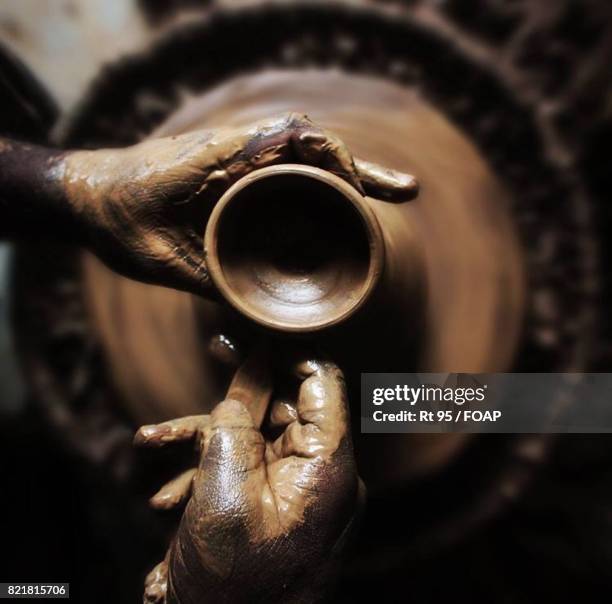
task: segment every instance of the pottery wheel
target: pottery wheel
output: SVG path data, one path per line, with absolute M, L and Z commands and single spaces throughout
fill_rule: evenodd
M 387 325 L 381 316 L 374 319 L 375 328 L 343 334 L 339 355 L 345 370 L 356 380 L 360 371 L 427 371 L 490 372 L 508 370 L 516 347 L 522 315 L 523 281 L 520 256 L 508 214 L 508 196 L 474 146 L 438 112 L 412 91 L 378 78 L 348 75 L 336 70 L 272 71 L 237 78 L 187 102 L 152 135 L 163 136 L 199 129 L 240 125 L 288 111 L 300 111 L 338 134 L 357 156 L 417 175 L 423 190 L 415 202 L 398 205 L 369 200 L 384 217 L 388 228 L 384 230 L 391 272 L 400 273 L 413 270 L 401 255 L 407 241 L 415 240 L 424 258 L 423 308 L 411 313 L 415 301 L 403 300 L 401 291 L 393 292 L 399 302 L 397 321 Z M 84 258 L 89 307 L 115 381 L 137 424 L 210 411 L 226 387 L 226 374 L 219 375 L 218 364 L 208 356 L 207 339 L 220 331 L 243 340 L 244 336 L 218 306 L 180 292 L 138 283 L 113 274 L 91 255 Z M 463 437 L 418 437 L 442 445 L 445 453 Z M 352 401 L 353 412 L 358 415 L 358 400 Z M 416 322 L 423 323 L 422 334 L 415 330 Z
M 353 358 L 342 348 L 333 352 L 352 376 L 362 367 L 385 363 L 387 369 L 581 371 L 609 366 L 601 333 L 607 324 L 597 293 L 605 279 L 598 248 L 601 235 L 593 218 L 602 200 L 588 193 L 583 142 L 574 124 L 550 112 L 551 102 L 587 123 L 597 124 L 597 112 L 584 112 L 579 100 L 533 86 L 549 76 L 548 52 L 533 55 L 526 20 L 509 25 L 514 34 L 485 45 L 472 11 L 452 13 L 451 3 L 382 3 L 299 2 L 231 4 L 168 31 L 147 51 L 107 67 L 55 139 L 65 147 L 125 146 L 152 134 L 226 125 L 292 109 L 303 112 L 339 133 L 357 155 L 414 173 L 423 185 L 418 201 L 386 209 L 397 216 L 403 234 L 387 234 L 389 246 L 407 236 L 415 239 L 426 265 L 422 313 L 404 313 L 412 329 L 352 333 Z M 122 528 L 104 529 L 119 551 L 151 534 L 160 521 L 146 510 L 146 499 L 159 480 L 159 464 L 152 468 L 152 487 L 144 489 L 131 445 L 132 432 L 140 423 L 206 410 L 222 396 L 229 376 L 206 353 L 211 334 L 239 332 L 247 347 L 251 334 L 216 305 L 176 292 L 137 284 L 117 277 L 75 248 L 42 242 L 18 249 L 14 307 L 20 352 L 39 412 L 43 413 L 56 440 L 82 461 L 84 481 L 97 479 L 94 499 L 102 508 L 121 508 Z M 398 567 L 398 582 L 404 581 L 408 561 L 420 556 L 435 583 L 440 566 L 427 557 L 448 542 L 458 542 L 519 498 L 536 470 L 551 458 L 551 440 L 529 435 L 464 440 L 370 435 L 361 439 L 357 428 L 359 467 L 370 488 L 370 523 L 362 530 L 359 563 L 352 564 L 354 594 L 376 572 Z M 438 470 L 379 499 L 373 489 L 434 468 Z M 548 28 L 539 24 L 541 50 L 555 49 L 564 30 Z M 389 511 L 391 505 L 412 511 L 401 527 Z M 579 63 L 568 63 L 567 74 L 592 63 L 586 46 Z M 559 438 L 574 459 L 574 440 Z M 357 420 L 358 400 L 353 392 L 350 400 Z M 523 7 L 538 13 L 539 3 Z M 382 477 L 381 467 L 395 474 Z

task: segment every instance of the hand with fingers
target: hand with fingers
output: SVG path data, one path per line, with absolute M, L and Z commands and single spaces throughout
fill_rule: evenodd
M 384 200 L 403 201 L 416 197 L 417 185 L 413 177 L 353 157 L 344 144 L 333 134 L 319 127 L 303 115 L 292 114 L 256 123 L 248 127 L 210 132 L 198 131 L 178 136 L 150 140 L 122 149 L 68 152 L 53 160 L 48 170 L 49 178 L 55 181 L 65 197 L 87 245 L 113 269 L 133 278 L 205 295 L 212 291 L 204 260 L 202 240 L 205 224 L 215 202 L 230 185 L 249 172 L 259 168 L 282 163 L 301 163 L 320 167 L 341 177 L 363 192 Z
M 256 395 L 245 403 L 234 396 L 245 389 L 229 387 L 228 398 L 215 407 L 210 416 L 188 417 L 140 429 L 135 438 L 136 444 L 153 447 L 191 438 L 197 443 L 200 457 L 198 468 L 164 486 L 151 501 L 156 507 L 167 508 L 188 500 L 178 531 L 164 560 L 147 576 L 144 601 L 150 603 L 183 604 L 201 602 L 319 602 L 328 596 L 337 563 L 355 524 L 365 493 L 357 474 L 353 454 L 344 381 L 340 370 L 328 361 L 303 360 L 294 364 L 291 370 L 275 377 L 274 392 L 283 394 L 272 401 L 261 428 L 261 396 Z

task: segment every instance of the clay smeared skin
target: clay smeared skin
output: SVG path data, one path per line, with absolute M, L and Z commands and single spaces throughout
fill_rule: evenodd
M 145 579 L 145 590 L 143 600 L 144 604 L 163 604 L 166 602 L 167 588 L 168 566 L 167 561 L 165 560 L 154 567 L 154 569 L 149 573 Z
M 324 599 L 333 577 L 334 568 L 361 504 L 364 494 L 357 475 L 353 454 L 344 381 L 341 371 L 332 363 L 309 360 L 295 363 L 291 369 L 300 382 L 296 401 L 284 397 L 273 402 L 268 427 L 276 430 L 274 439 L 266 440 L 243 402 L 230 399 L 221 402 L 209 416 L 185 418 L 164 424 L 142 428 L 136 435 L 137 444 L 157 445 L 169 442 L 171 433 L 179 440 L 189 437 L 197 439 L 200 453 L 200 463 L 193 479 L 175 499 L 182 500 L 190 496 L 177 534 L 164 561 L 150 573 L 145 586 L 145 602 L 188 604 L 198 602 L 315 602 Z
M 201 294 L 212 291 L 203 257 L 202 240 L 205 224 L 214 203 L 229 186 L 253 169 L 281 163 L 303 163 L 318 166 L 339 175 L 360 190 L 387 200 L 403 200 L 415 197 L 417 186 L 413 177 L 361 162 L 355 163 L 346 146 L 334 135 L 318 127 L 304 115 L 291 114 L 259 122 L 245 128 L 192 132 L 182 135 L 149 140 L 128 148 L 116 150 L 80 151 L 67 154 L 54 164 L 50 174 L 59 182 L 93 250 L 114 270 L 136 279 Z
M 292 113 L 241 128 L 191 132 L 183 135 L 149 140 L 127 148 L 64 152 L 0 138 L 0 237 L 50 236 L 87 246 L 114 270 L 135 279 L 200 294 L 212 293 L 203 256 L 202 239 L 207 218 L 216 200 L 233 183 L 252 170 L 281 163 L 302 163 L 320 167 L 338 175 L 361 191 L 390 201 L 411 199 L 418 193 L 414 177 L 360 161 L 355 162 L 345 145 L 333 134 L 317 126 L 305 116 Z

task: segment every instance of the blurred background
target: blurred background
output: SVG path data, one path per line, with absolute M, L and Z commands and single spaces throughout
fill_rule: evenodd
M 403 369 L 587 372 L 609 371 L 612 363 L 612 324 L 610 320 L 610 175 L 608 142 L 612 133 L 612 5 L 606 0 L 231 1 L 177 0 L 4 0 L 0 5 L 0 134 L 65 147 L 123 146 L 158 131 L 172 132 L 200 122 L 213 125 L 255 114 L 258 95 L 279 112 L 307 98 L 315 118 L 329 121 L 353 147 L 368 149 L 342 114 L 330 115 L 329 108 L 348 104 L 348 89 L 358 110 L 398 115 L 396 142 L 385 141 L 390 162 L 400 154 L 424 185 L 424 197 L 414 211 L 426 256 L 432 304 L 428 320 L 429 356 L 417 345 L 389 350 Z M 202 410 L 222 393 L 228 375 L 204 358 L 209 337 L 234 323 L 212 304 L 119 278 L 81 251 L 54 241 L 0 243 L 0 479 L 3 485 L 0 524 L 7 545 L 2 558 L 2 580 L 71 581 L 75 602 L 138 602 L 145 573 L 160 560 L 178 518 L 151 513 L 146 497 L 180 466 L 187 452 L 146 455 L 131 451 L 131 436 L 139 424 Z M 343 573 L 338 601 L 360 601 L 372 595 L 390 601 L 446 602 L 455 597 L 480 602 L 536 602 L 593 601 L 612 587 L 612 441 L 606 436 L 505 435 L 490 437 L 398 440 L 356 436 L 361 473 L 372 477 L 369 504 L 362 532 Z M 580 382 L 558 397 L 579 405 Z M 333 80 L 323 91 L 320 70 Z

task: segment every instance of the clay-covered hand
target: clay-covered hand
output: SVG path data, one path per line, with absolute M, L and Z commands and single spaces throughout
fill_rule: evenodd
M 136 435 L 136 444 L 156 445 L 188 438 L 195 438 L 200 448 L 200 466 L 186 479 L 168 485 L 153 498 L 153 503 L 177 503 L 189 498 L 179 529 L 164 561 L 151 572 L 146 581 L 144 602 L 188 603 L 203 602 L 318 602 L 328 596 L 336 565 L 354 525 L 364 497 L 364 491 L 358 478 L 353 454 L 344 381 L 340 371 L 333 363 L 308 360 L 293 365 L 294 382 L 272 404 L 261 431 L 249 409 L 240 400 L 228 399 L 218 404 L 209 416 L 195 417 L 142 428 Z
M 343 143 L 333 134 L 319 127 L 303 115 L 291 114 L 238 129 L 226 129 L 213 132 L 199 131 L 166 138 L 152 139 L 124 149 L 68 152 L 52 168 L 53 177 L 59 181 L 87 245 L 113 269 L 133 278 L 205 295 L 210 292 L 209 279 L 203 257 L 202 242 L 205 224 L 215 201 L 235 181 L 254 169 L 281 163 L 300 163 L 314 165 L 333 172 L 372 196 L 388 200 L 412 199 L 418 191 L 414 177 L 354 158 Z

